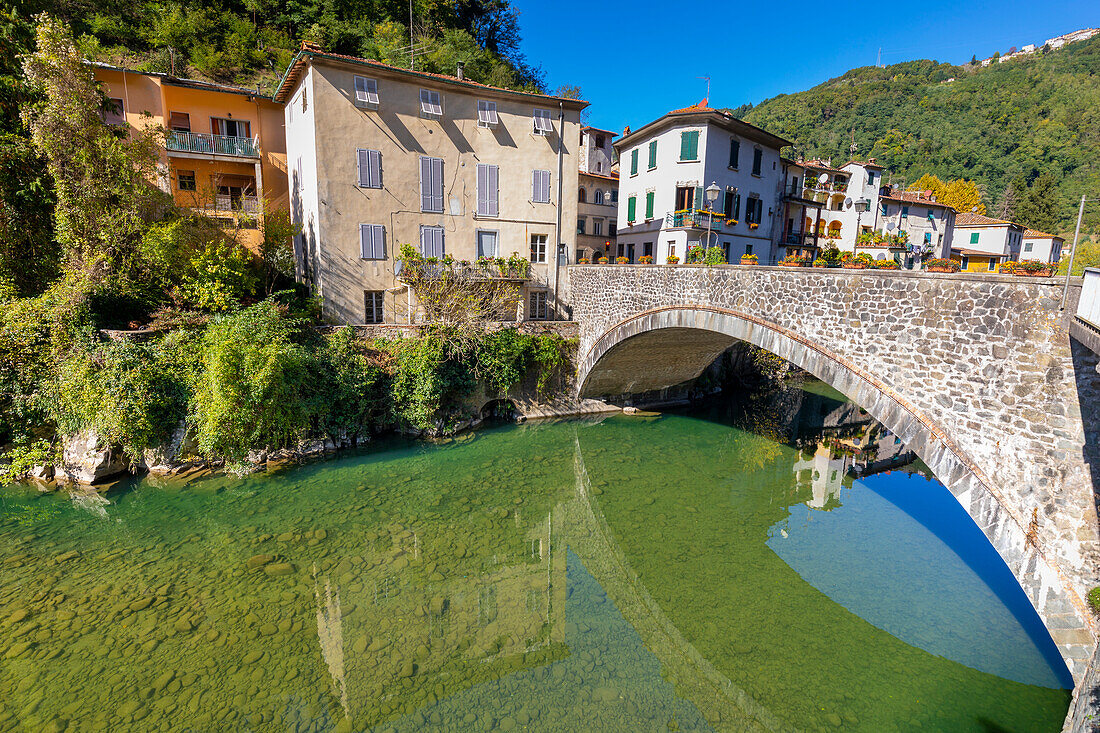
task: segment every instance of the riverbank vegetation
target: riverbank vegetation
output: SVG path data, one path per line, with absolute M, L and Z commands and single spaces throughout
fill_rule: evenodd
M 363 339 L 352 328 L 328 328 L 320 321 L 318 305 L 293 278 L 292 227 L 285 215 L 271 214 L 258 223 L 238 220 L 231 226 L 176 206 L 152 184 L 158 130 L 121 136 L 95 113 L 103 100 L 64 25 L 46 18 L 37 27 L 37 51 L 24 62 L 29 87 L 22 114 L 35 151 L 55 186 L 50 226 L 56 254 L 53 271 L 21 269 L 15 252 L 0 271 L 0 457 L 2 478 L 13 478 L 32 466 L 56 464 L 66 436 L 90 432 L 138 466 L 149 451 L 186 439 L 195 454 L 210 461 L 243 462 L 249 454 L 299 446 L 309 441 L 351 446 L 380 431 L 393 429 L 439 434 L 478 417 L 475 395 L 502 396 L 523 382 L 532 397 L 549 392 L 563 378 L 572 343 L 553 333 L 528 334 L 511 327 L 491 332 L 469 324 L 429 323 L 409 337 Z M 242 246 L 242 226 L 262 226 L 258 254 Z

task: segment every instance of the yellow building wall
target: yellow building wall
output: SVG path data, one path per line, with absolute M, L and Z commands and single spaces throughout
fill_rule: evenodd
M 961 269 L 962 272 L 985 273 L 989 274 L 998 272 L 999 266 L 1000 258 L 995 256 L 991 257 L 973 256 L 968 258 L 967 266 Z M 994 269 L 990 271 L 989 266 L 990 259 L 994 261 Z M 950 259 L 961 262 L 961 258 L 956 256 Z

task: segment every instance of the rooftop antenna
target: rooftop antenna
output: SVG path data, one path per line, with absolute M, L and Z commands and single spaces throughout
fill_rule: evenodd
M 882 65 L 881 59 L 882 51 L 881 47 L 879 47 L 878 52 L 878 54 L 876 66 L 880 67 L 881 69 Z
M 413 36 L 413 0 L 409 0 L 409 15 L 410 21 L 409 25 L 410 39 L 410 69 L 415 71 L 415 44 Z
M 709 105 L 710 91 L 710 84 L 711 78 L 708 76 L 701 76 L 695 78 L 705 80 L 707 89 L 706 98 Z

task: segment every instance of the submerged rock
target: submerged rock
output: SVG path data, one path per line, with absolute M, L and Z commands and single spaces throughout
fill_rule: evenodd
M 86 430 L 64 439 L 61 466 L 57 467 L 59 476 L 78 484 L 91 484 L 103 479 L 126 471 L 127 465 L 121 453 L 105 443 L 94 431 Z

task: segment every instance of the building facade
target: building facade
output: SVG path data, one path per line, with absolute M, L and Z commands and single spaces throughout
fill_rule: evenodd
M 915 192 L 890 190 L 879 195 L 879 203 L 873 226 L 873 232 L 882 235 L 883 241 L 859 246 L 859 251 L 866 251 L 875 259 L 896 259 L 907 269 L 919 269 L 921 262 L 930 257 L 948 257 L 952 246 L 956 212 L 953 207 L 937 202 L 934 196 L 928 196 L 923 192 Z
M 413 322 L 418 318 L 414 292 L 400 282 L 397 255 L 405 243 L 425 256 L 473 261 L 483 257 L 521 256 L 531 261 L 531 278 L 524 286 L 525 317 L 551 318 L 561 293 L 557 276 L 574 255 L 577 210 L 579 117 L 586 102 L 489 87 L 462 78 L 419 72 L 306 47 L 296 55 L 273 97 L 285 106 L 292 217 L 303 229 L 295 245 L 300 275 L 322 299 L 325 317 L 345 323 Z
M 1023 236 L 1020 256 L 1021 260 L 1033 260 L 1055 264 L 1059 262 L 1061 258 L 1064 241 L 1062 237 L 1031 229 L 1026 229 Z
M 961 270 L 973 272 L 996 272 L 1000 263 L 1011 260 L 1017 262 L 1020 258 L 1025 228 L 1012 222 L 969 212 L 958 213 L 955 222 L 955 234 L 950 256 L 961 262 Z
M 690 246 L 721 246 L 729 262 L 738 262 L 743 254 L 756 254 L 763 265 L 776 261 L 774 238 L 784 180 L 779 149 L 791 143 L 706 105 L 701 105 L 673 111 L 633 132 L 628 132 L 615 143 L 620 165 L 617 246 L 632 263 L 647 254 L 660 264 L 672 257 L 684 258 Z M 719 190 L 713 204 L 707 200 L 705 191 L 713 185 Z
M 593 261 L 604 255 L 612 260 L 616 255 L 617 207 L 618 199 L 618 167 L 614 155 L 612 141 L 615 136 L 612 132 L 587 126 L 581 128 L 576 253 L 575 260 L 586 259 Z
M 165 144 L 161 152 L 157 185 L 170 194 L 178 206 L 195 209 L 212 216 L 230 218 L 242 227 L 243 243 L 255 250 L 261 241 L 263 212 L 289 207 L 283 108 L 255 90 L 173 77 L 166 74 L 133 71 L 101 64 L 92 64 L 93 71 L 113 106 L 104 117 L 109 124 L 127 124 L 134 127 L 161 126 L 166 130 Z
M 789 254 L 817 255 L 821 249 L 833 248 L 853 253 L 857 248 L 858 235 L 872 232 L 875 227 L 875 213 L 880 207 L 879 200 L 883 169 L 872 160 L 867 162 L 851 161 L 837 169 L 824 160 L 788 162 L 788 176 L 784 191 L 782 233 L 779 241 Z

